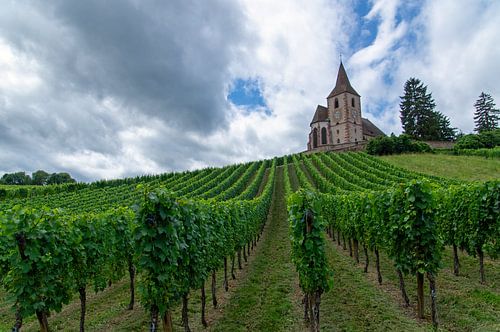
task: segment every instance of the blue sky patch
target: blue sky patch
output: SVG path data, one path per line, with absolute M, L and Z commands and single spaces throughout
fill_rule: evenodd
M 377 16 L 372 19 L 368 20 L 363 18 L 368 14 L 372 8 L 372 3 L 368 1 L 362 1 L 358 0 L 355 3 L 354 11 L 357 17 L 356 20 L 359 24 L 357 25 L 352 37 L 356 38 L 350 38 L 349 46 L 353 51 L 354 53 L 358 50 L 366 47 L 372 44 L 377 36 L 378 28 L 380 21 L 379 17 Z
M 231 88 L 227 97 L 229 101 L 238 106 L 242 106 L 250 110 L 262 110 L 264 107 L 266 114 L 270 113 L 264 100 L 260 86 L 260 82 L 256 79 L 243 79 L 239 78 L 232 82 Z

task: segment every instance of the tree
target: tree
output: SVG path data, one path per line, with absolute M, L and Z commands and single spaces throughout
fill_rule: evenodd
M 457 134 L 456 135 L 457 128 L 452 128 L 451 125 L 449 118 L 440 112 L 436 112 L 437 119 L 438 123 L 438 128 L 439 126 L 438 133 L 439 133 L 438 140 L 449 141 L 453 140 L 456 138 Z
M 0 181 L 0 183 L 8 185 L 27 185 L 31 184 L 31 177 L 23 172 L 18 172 L 14 173 L 7 173 L 3 175 Z
M 62 172 L 60 173 L 54 173 L 50 175 L 47 179 L 47 184 L 55 184 L 72 183 L 76 182 L 68 173 Z
M 498 125 L 500 110 L 495 109 L 495 104 L 491 95 L 482 92 L 479 97 L 474 106 L 476 110 L 474 114 L 474 121 L 476 126 L 474 130 L 480 133 L 484 131 L 491 131 L 497 129 Z
M 47 180 L 50 175 L 50 174 L 42 170 L 38 170 L 38 171 L 32 173 L 32 184 L 35 185 L 43 185 L 47 184 Z
M 400 116 L 404 132 L 414 138 L 424 140 L 450 140 L 454 139 L 456 129 L 451 127 L 449 119 L 440 112 L 434 111 L 436 105 L 432 97 L 432 93 L 427 93 L 427 88 L 418 78 L 411 78 L 405 83 L 404 90 L 404 94 L 401 98 L 400 108 L 401 108 Z

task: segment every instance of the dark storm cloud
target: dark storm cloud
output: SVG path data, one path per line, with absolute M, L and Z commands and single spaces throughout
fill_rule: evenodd
M 147 128 L 150 122 L 159 121 L 169 130 L 159 132 L 160 137 L 136 143 L 140 153 L 166 170 L 180 170 L 190 168 L 189 155 L 195 155 L 195 161 L 207 148 L 185 134 L 192 133 L 202 137 L 224 128 L 228 121 L 228 107 L 224 92 L 230 79 L 228 69 L 243 42 L 250 37 L 245 30 L 245 17 L 235 3 L 229 0 L 195 1 L 158 1 L 88 0 L 82 1 L 20 1 L 4 3 L 0 7 L 0 41 L 7 45 L 16 55 L 35 65 L 34 70 L 41 83 L 29 91 L 13 91 L 0 85 L 0 173 L 20 170 L 33 171 L 41 168 L 50 171 L 68 171 L 80 180 L 96 179 L 100 176 L 85 172 L 84 165 L 67 169 L 58 161 L 61 156 L 81 155 L 86 150 L 118 161 L 127 148 L 120 135 L 136 126 Z M 137 174 L 137 169 L 125 169 L 124 176 Z
M 227 65 L 233 55 L 235 44 L 242 38 L 241 22 L 243 18 L 238 9 L 231 1 L 127 1 L 117 0 L 107 1 L 95 0 L 91 1 L 66 1 L 26 3 L 10 6 L 12 12 L 3 15 L 4 23 L 0 23 L 2 34 L 12 45 L 36 58 L 40 63 L 46 74 L 44 78 L 53 86 L 91 94 L 99 98 L 110 96 L 119 100 L 128 106 L 158 117 L 172 125 L 199 132 L 210 132 L 225 124 L 226 101 L 223 93 L 227 75 Z

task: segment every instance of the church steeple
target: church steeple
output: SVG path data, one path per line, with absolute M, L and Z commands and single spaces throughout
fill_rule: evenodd
M 341 62 L 339 67 L 337 79 L 336 84 L 334 88 L 328 96 L 327 98 L 330 98 L 343 93 L 348 92 L 359 97 L 360 96 L 354 89 L 351 85 L 342 62 Z

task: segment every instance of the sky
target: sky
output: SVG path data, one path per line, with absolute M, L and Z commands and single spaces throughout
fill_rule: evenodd
M 472 132 L 474 104 L 481 92 L 487 92 L 500 105 L 500 1 L 466 0 L 419 1 L 415 0 L 307 0 L 168 0 L 120 0 L 52 1 L 3 0 L 0 9 L 0 174 L 17 171 L 68 172 L 80 182 L 226 165 L 300 152 L 306 149 L 310 121 L 318 104 L 326 105 L 326 97 L 334 86 L 341 56 L 352 85 L 361 96 L 362 113 L 387 134 L 400 134 L 399 103 L 405 81 L 412 77 L 420 78 L 437 103 L 436 109 L 450 118 L 452 126 L 466 133 Z

